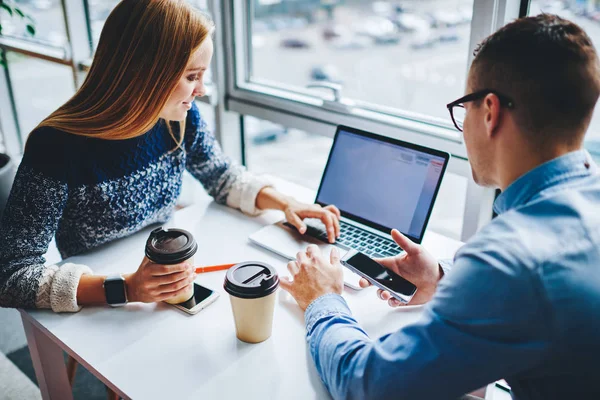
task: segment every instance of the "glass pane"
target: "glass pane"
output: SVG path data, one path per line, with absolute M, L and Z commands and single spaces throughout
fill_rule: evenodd
M 593 1 L 574 1 L 568 2 L 564 1 L 543 1 L 533 0 L 530 5 L 530 15 L 536 15 L 542 12 L 554 14 L 558 15 L 575 23 L 585 30 L 592 40 L 597 51 L 600 52 L 600 3 Z M 586 144 L 588 149 L 600 163 L 600 112 L 595 110 L 590 126 L 586 135 Z M 596 109 L 600 107 L 597 105 Z
M 93 47 L 96 48 L 105 21 L 112 10 L 119 2 L 121 0 L 88 0 L 89 12 L 90 20 L 90 24 L 92 35 Z
M 246 159 L 247 166 L 250 171 L 260 174 L 268 174 L 277 176 L 317 191 L 328 157 L 333 139 L 295 129 L 290 129 L 268 121 L 244 115 L 244 124 Z M 453 174 L 446 173 L 427 228 L 456 239 L 460 239 L 466 198 L 467 178 Z
M 451 126 L 445 105 L 463 94 L 467 67 L 473 0 L 434 0 L 394 2 L 349 1 L 331 0 L 297 2 L 276 0 L 257 0 L 250 2 L 254 7 L 254 17 L 251 24 L 250 80 L 276 84 L 281 83 L 303 89 L 310 81 L 338 82 L 343 88 L 343 96 L 370 103 L 395 108 L 436 118 L 439 123 Z
M 441 185 L 428 225 L 428 229 L 455 239 L 459 240 L 461 239 L 467 188 L 468 181 L 466 177 L 451 173 L 446 172 Z
M 244 116 L 244 124 L 246 163 L 249 169 L 259 174 L 272 174 L 317 191 L 328 156 L 333 139 L 295 129 L 290 129 L 268 121 L 249 116 Z
M 72 68 L 15 53 L 7 53 L 8 65 L 15 101 L 21 133 L 24 140 L 37 124 L 69 99 L 75 92 Z
M 89 7 L 91 28 L 94 48 L 96 48 L 101 31 L 108 16 L 113 9 L 119 2 L 121 0 L 87 0 Z M 189 3 L 202 10 L 207 10 L 208 7 L 207 2 L 209 0 L 187 0 Z
M 10 4 L 22 10 L 24 14 L 32 19 L 32 22 L 27 18 L 22 18 L 16 15 L 11 18 L 3 9 L 0 13 L 0 18 L 2 22 L 2 32 L 4 35 L 28 37 L 38 41 L 58 46 L 64 46 L 67 42 L 63 11 L 60 0 L 15 0 Z M 28 35 L 26 24 L 32 23 L 35 27 L 36 32 L 34 36 Z

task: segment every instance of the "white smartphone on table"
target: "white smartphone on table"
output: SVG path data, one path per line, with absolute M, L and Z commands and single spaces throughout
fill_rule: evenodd
M 214 302 L 219 297 L 219 293 L 210 289 L 200 285 L 194 282 L 194 295 L 188 300 L 182 303 L 176 304 L 171 304 L 175 307 L 187 313 L 192 315 L 196 314 L 203 309 Z
M 352 248 L 342 257 L 341 262 L 344 266 L 366 279 L 375 286 L 388 292 L 396 299 L 405 304 L 410 302 L 417 290 L 415 285 L 401 276 L 383 266 L 364 254 Z

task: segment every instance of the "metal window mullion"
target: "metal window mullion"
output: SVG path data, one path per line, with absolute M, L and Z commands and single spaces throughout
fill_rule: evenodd
M 0 38 L 0 48 L 10 52 L 22 54 L 32 58 L 41 59 L 46 61 L 63 65 L 71 65 L 71 59 L 67 50 L 63 47 L 50 46 L 24 38 L 8 37 L 5 36 Z
M 5 61 L 5 65 L 0 70 L 0 132 L 3 138 L 4 151 L 9 155 L 14 158 L 21 154 L 23 146 L 15 103 L 11 83 L 9 70 L 6 64 L 6 51 L 0 48 L 0 57 Z
M 519 13 L 519 18 L 528 16 L 531 0 L 521 0 L 520 8 Z
M 75 89 L 79 88 L 85 78 L 85 73 L 81 70 L 80 65 L 91 57 L 93 51 L 89 23 L 87 16 L 86 7 L 83 0 L 61 0 L 66 33 L 71 57 L 71 67 L 73 72 L 74 84 Z
M 469 49 L 469 58 L 468 65 L 470 66 L 474 58 L 473 52 L 481 41 L 513 19 L 518 18 L 521 6 L 520 0 L 483 0 L 479 1 L 474 1 L 474 6 Z M 466 241 L 475 234 L 478 230 L 492 219 L 493 215 L 493 205 L 496 190 L 493 188 L 485 188 L 478 185 L 469 172 L 468 179 L 466 200 L 465 205 L 461 240 Z
M 227 110 L 225 101 L 226 91 L 225 89 L 229 83 L 229 79 L 234 80 L 232 73 L 233 70 L 227 61 L 230 39 L 230 29 L 232 25 L 226 22 L 229 15 L 225 10 L 228 6 L 229 0 L 209 0 L 208 4 L 209 10 L 215 22 L 216 27 L 214 35 L 214 52 L 211 66 L 213 81 L 213 90 L 208 99 L 209 104 L 213 105 L 215 116 L 215 122 L 214 133 L 221 146 L 230 158 L 241 164 L 244 162 L 244 156 L 242 138 L 242 124 L 239 114 Z

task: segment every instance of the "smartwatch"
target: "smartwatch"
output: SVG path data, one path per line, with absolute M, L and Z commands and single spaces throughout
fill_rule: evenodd
M 106 300 L 109 305 L 113 307 L 123 306 L 123 305 L 127 304 L 127 296 L 126 289 L 125 278 L 120 275 L 114 275 L 106 278 L 103 284 Z

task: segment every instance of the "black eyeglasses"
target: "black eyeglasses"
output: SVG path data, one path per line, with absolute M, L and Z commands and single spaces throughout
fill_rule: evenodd
M 448 104 L 447 105 L 451 118 L 455 126 L 459 131 L 463 132 L 463 123 L 466 111 L 464 105 L 464 103 L 478 100 L 483 98 L 489 94 L 493 94 L 497 96 L 501 105 L 510 108 L 514 108 L 514 102 L 508 97 L 491 89 L 484 89 L 462 97 Z

